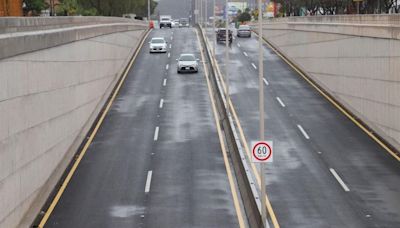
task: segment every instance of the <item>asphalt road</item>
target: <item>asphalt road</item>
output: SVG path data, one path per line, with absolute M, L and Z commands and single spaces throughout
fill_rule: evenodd
M 266 139 L 273 140 L 275 153 L 273 165 L 269 163 L 265 172 L 267 193 L 281 227 L 400 227 L 400 167 L 398 162 L 325 99 L 292 69 L 264 45 L 264 75 L 269 85 L 265 87 Z M 254 35 L 253 38 L 236 38 L 230 49 L 229 81 L 232 100 L 239 117 L 247 141 L 257 140 L 259 128 L 258 93 L 258 42 Z M 218 44 L 217 49 L 217 59 L 223 72 L 224 69 L 224 44 Z M 335 175 L 341 179 L 344 185 L 342 186 Z M 207 36 L 212 37 L 213 33 L 209 31 Z
M 176 74 L 176 60 L 181 52 L 189 52 L 201 57 L 194 28 L 173 29 L 153 30 L 142 48 L 118 96 L 99 131 L 48 221 L 45 227 L 119 227 L 237 227 L 238 223 L 216 129 L 206 82 L 202 66 L 198 74 Z M 149 54 L 147 40 L 157 36 L 165 37 L 171 46 L 166 54 Z

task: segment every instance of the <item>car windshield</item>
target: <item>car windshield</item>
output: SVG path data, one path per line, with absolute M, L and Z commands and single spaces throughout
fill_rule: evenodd
M 181 55 L 180 59 L 178 60 L 183 61 L 195 61 L 195 57 L 192 55 Z
M 170 19 L 166 18 L 163 18 L 160 20 L 164 21 L 168 21 Z
M 226 34 L 226 29 L 220 29 L 219 28 L 218 33 L 222 34 Z M 229 30 L 228 29 L 229 33 L 233 33 L 231 32 L 233 31 Z
M 157 39 L 153 39 L 152 38 L 151 43 L 164 43 L 165 42 L 164 39 L 158 38 Z
M 250 29 L 250 26 L 246 25 L 243 25 L 239 26 L 239 29 Z

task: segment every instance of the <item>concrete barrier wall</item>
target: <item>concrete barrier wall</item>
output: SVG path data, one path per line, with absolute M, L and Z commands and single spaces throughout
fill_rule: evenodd
M 146 31 L 147 25 L 138 23 L 135 24 L 128 20 L 122 21 L 132 25 L 124 25 L 125 30 L 118 26 L 112 26 L 113 19 L 107 19 L 107 23 L 103 30 L 96 28 L 95 34 L 90 27 L 84 31 L 80 30 L 80 35 L 76 37 L 76 30 L 60 31 L 48 32 L 44 36 L 41 32 L 26 34 L 26 41 L 39 34 L 42 39 L 37 39 L 36 42 L 42 41 L 58 32 L 63 32 L 73 39 L 55 45 L 49 41 L 46 47 L 42 46 L 36 50 L 30 48 L 39 44 L 36 43 L 19 43 L 31 52 L 0 59 L 0 224 L 0 228 L 21 227 L 28 227 L 38 213 L 82 141 L 112 90 L 115 84 Z M 115 23 L 121 24 L 121 19 L 115 19 Z M 15 45 L 22 41 L 15 39 Z M 20 34 L 11 34 L 17 38 Z M 48 18 L 49 24 L 54 22 Z M 9 43 L 14 40 L 7 38 Z
M 400 151 L 400 15 L 352 15 L 348 16 L 337 16 L 295 17 L 275 19 L 264 22 L 263 36 L 281 52 L 352 112 L 382 137 L 394 146 Z

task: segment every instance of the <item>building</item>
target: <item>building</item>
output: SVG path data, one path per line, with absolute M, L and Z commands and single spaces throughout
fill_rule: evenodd
M 0 16 L 23 16 L 22 4 L 22 0 L 0 0 Z

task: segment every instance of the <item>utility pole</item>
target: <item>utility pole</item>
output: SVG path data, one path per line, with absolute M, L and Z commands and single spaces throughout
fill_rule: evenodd
M 259 42 L 258 46 L 259 52 L 259 110 L 260 114 L 259 127 L 260 141 L 264 141 L 264 94 L 263 77 L 264 71 L 263 73 L 264 68 L 263 63 L 263 57 L 262 34 L 262 19 L 263 15 L 262 8 L 262 0 L 258 0 L 258 11 L 259 33 Z M 261 198 L 261 213 L 262 221 L 265 228 L 267 224 L 266 211 L 266 201 L 265 178 L 264 174 L 265 168 L 265 163 L 261 163 L 259 168 L 261 183 L 260 182 Z

